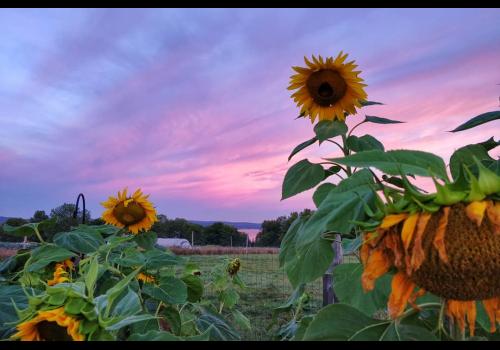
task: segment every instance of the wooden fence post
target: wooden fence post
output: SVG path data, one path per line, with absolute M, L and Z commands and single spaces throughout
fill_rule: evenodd
M 335 295 L 333 287 L 334 287 L 333 270 L 338 265 L 342 264 L 343 260 L 343 252 L 341 242 L 341 238 L 340 234 L 335 234 L 333 243 L 332 244 L 332 248 L 334 252 L 334 257 L 331 264 L 326 272 L 323 276 L 323 306 L 335 303 L 339 301 L 336 295 Z

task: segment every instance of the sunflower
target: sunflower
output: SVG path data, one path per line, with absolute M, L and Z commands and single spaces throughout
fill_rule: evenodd
M 125 227 L 134 234 L 138 234 L 142 230 L 149 230 L 152 226 L 154 222 L 158 221 L 154 207 L 148 200 L 149 195 L 144 196 L 139 188 L 137 189 L 131 197 L 127 197 L 127 189 L 125 188 L 122 192 L 118 192 L 117 198 L 110 196 L 108 200 L 100 204 L 107 208 L 102 215 L 102 219 L 107 223 L 121 228 Z
M 137 280 L 142 281 L 146 283 L 155 283 L 156 280 L 155 280 L 154 276 L 146 274 L 141 272 L 136 276 Z
M 61 263 L 57 263 L 55 266 L 55 270 L 53 274 L 53 279 L 47 281 L 48 286 L 52 286 L 56 284 L 69 281 L 67 269 L 74 269 L 73 264 L 73 262 L 69 259 L 67 259 Z
M 239 258 L 235 258 L 228 264 L 227 269 L 228 272 L 230 276 L 233 276 L 237 274 L 239 270 L 241 265 L 240 260 Z
M 450 206 L 442 206 L 434 215 L 425 211 L 387 215 L 376 230 L 365 234 L 360 256 L 364 269 L 361 282 L 365 292 L 374 289 L 375 280 L 394 267 L 398 270 L 391 282 L 392 291 L 388 301 L 388 311 L 391 318 L 396 318 L 402 314 L 408 303 L 416 308 L 414 301 L 427 291 L 446 300 L 446 312 L 452 322 L 456 322 L 464 335 L 466 320 L 472 337 L 475 331 L 476 301 L 482 302 L 490 321 L 490 332 L 496 332 L 496 322 L 500 322 L 500 224 L 500 203 L 492 200 L 482 200 L 467 204 L 457 203 Z
M 326 120 L 333 120 L 337 119 L 343 121 L 346 114 L 356 114 L 356 107 L 361 107 L 361 101 L 366 99 L 367 95 L 363 88 L 367 85 L 362 83 L 363 79 L 357 76 L 361 71 L 353 71 L 357 66 L 353 61 L 344 63 L 348 55 L 340 52 L 337 58 L 329 57 L 324 59 L 319 55 L 317 59 L 313 54 L 311 63 L 307 57 L 303 57 L 308 68 L 300 67 L 292 67 L 298 74 L 292 75 L 288 90 L 300 89 L 291 95 L 299 108 L 301 106 L 301 115 L 308 115 L 313 123 L 318 115 L 319 121 Z
M 64 311 L 64 307 L 60 307 L 52 310 L 39 311 L 37 316 L 30 320 L 21 323 L 16 326 L 18 332 L 11 337 L 14 339 L 19 339 L 22 341 L 38 341 L 42 340 L 55 341 L 81 341 L 85 340 L 85 336 L 79 333 L 80 322 L 79 320 L 68 315 Z

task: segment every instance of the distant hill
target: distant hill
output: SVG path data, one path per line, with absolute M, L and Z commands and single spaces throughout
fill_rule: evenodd
M 8 220 L 9 218 L 10 217 L 6 217 L 0 216 L 0 224 L 1 224 Z
M 224 224 L 233 226 L 237 228 L 238 229 L 261 229 L 261 225 L 260 223 L 240 222 L 232 222 L 222 221 Z M 222 222 L 220 221 L 207 221 L 191 220 L 187 220 L 191 223 L 200 225 L 205 227 L 209 226 L 217 222 Z

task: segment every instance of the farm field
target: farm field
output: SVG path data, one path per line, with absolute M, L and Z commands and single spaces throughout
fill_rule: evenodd
M 251 332 L 242 332 L 242 339 L 247 340 L 273 340 L 273 335 L 279 326 L 274 325 L 271 329 L 267 329 L 272 320 L 273 308 L 277 307 L 284 303 L 293 291 L 292 287 L 288 281 L 284 270 L 279 268 L 278 250 L 273 254 L 245 254 L 205 255 L 196 255 L 184 256 L 191 261 L 197 263 L 202 273 L 208 272 L 217 264 L 227 258 L 240 258 L 241 264 L 239 275 L 246 285 L 246 289 L 240 292 L 239 310 L 245 314 L 251 321 L 252 328 Z M 308 307 L 305 311 L 313 313 L 322 307 L 322 280 L 318 279 L 306 288 L 311 297 Z M 278 325 L 290 320 L 289 315 L 283 314 L 277 317 Z M 205 292 L 207 298 L 215 298 L 209 287 Z M 350 261 L 349 257 L 346 261 Z
M 246 285 L 246 289 L 240 292 L 239 310 L 251 320 L 252 330 L 248 332 L 242 332 L 242 339 L 247 340 L 272 340 L 272 333 L 277 330 L 277 326 L 267 329 L 272 320 L 272 313 L 274 308 L 284 303 L 293 290 L 290 284 L 287 280 L 285 272 L 279 268 L 278 254 L 231 254 L 229 255 L 195 255 L 185 256 L 189 261 L 196 262 L 202 272 L 202 276 L 211 270 L 213 266 L 228 258 L 238 257 L 241 262 L 241 267 L 238 273 L 240 277 Z M 312 296 L 311 307 L 317 310 L 321 307 L 322 297 L 322 287 L 321 280 L 317 279 L 308 289 Z M 208 287 L 205 293 L 207 299 L 215 298 L 213 293 Z M 285 322 L 287 316 L 283 314 L 278 319 L 279 324 Z

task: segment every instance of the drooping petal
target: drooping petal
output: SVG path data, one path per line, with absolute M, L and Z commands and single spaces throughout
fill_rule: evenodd
M 467 323 L 469 327 L 470 335 L 474 337 L 475 331 L 475 323 L 477 314 L 475 301 L 468 301 L 448 300 L 447 305 L 447 315 L 451 318 L 458 323 L 461 333 L 464 334 L 465 332 L 465 319 L 467 319 Z
M 497 316 L 497 312 L 500 311 L 500 299 L 499 297 L 495 297 L 490 299 L 484 300 L 482 302 L 490 322 L 490 332 L 492 333 L 496 332 L 496 320 L 500 321 L 500 317 Z
M 433 245 L 438 252 L 440 259 L 445 263 L 449 263 L 448 258 L 445 247 L 445 235 L 446 229 L 448 222 L 448 218 L 450 210 L 450 207 L 443 207 L 443 214 L 439 222 L 436 235 L 433 241 Z
M 373 290 L 376 280 L 387 272 L 391 268 L 391 263 L 389 258 L 382 249 L 378 249 L 373 251 L 369 257 L 361 277 L 362 286 L 365 291 Z
M 419 217 L 419 213 L 417 212 L 408 216 L 404 222 L 402 229 L 401 236 L 401 238 L 403 242 L 405 250 L 407 251 L 409 247 L 412 240 L 416 225 L 417 222 Z
M 417 227 L 415 236 L 414 245 L 411 257 L 411 270 L 414 271 L 418 270 L 425 258 L 425 253 L 422 246 L 422 241 L 424 232 L 429 221 L 432 215 L 432 214 L 427 212 L 423 212 L 420 216 L 417 223 Z
M 412 293 L 415 287 L 415 283 L 411 281 L 407 275 L 403 272 L 399 272 L 394 275 L 392 280 L 391 287 L 391 293 L 389 297 L 388 306 L 388 310 L 389 314 L 392 319 L 396 318 L 401 315 L 404 311 Z
M 387 215 L 383 220 L 379 227 L 379 228 L 384 229 L 394 226 L 408 217 L 408 213 L 400 213 L 402 214 L 397 214 Z

